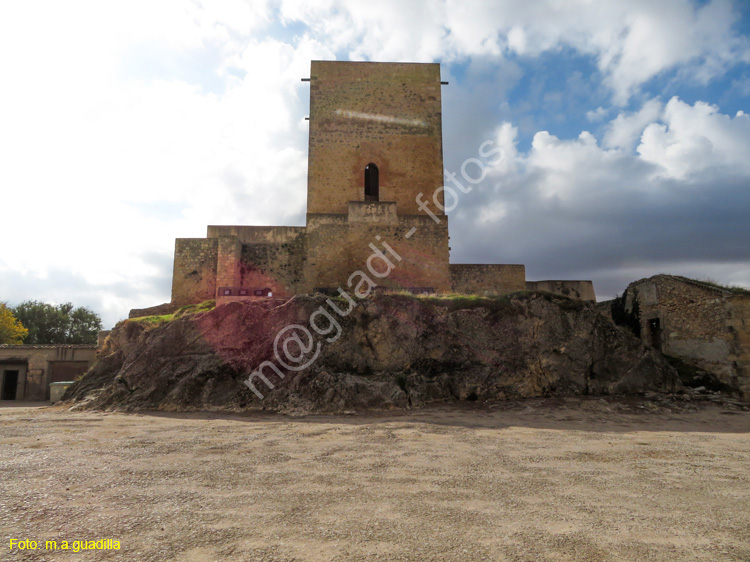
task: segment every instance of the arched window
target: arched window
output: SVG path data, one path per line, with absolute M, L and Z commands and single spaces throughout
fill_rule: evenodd
M 378 167 L 373 163 L 369 163 L 365 168 L 364 175 L 364 179 L 365 201 L 379 201 L 379 174 Z

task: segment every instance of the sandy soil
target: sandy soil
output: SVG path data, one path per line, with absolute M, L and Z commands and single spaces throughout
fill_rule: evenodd
M 241 561 L 449 561 L 750 561 L 750 412 L 712 405 L 687 411 L 643 402 L 561 399 L 509 403 L 497 408 L 438 407 L 416 412 L 296 418 L 265 415 L 75 413 L 53 408 L 0 407 L 0 560 Z M 121 551 L 45 551 L 45 540 L 96 540 L 108 538 L 120 541 Z M 40 540 L 38 550 L 8 550 L 10 538 Z

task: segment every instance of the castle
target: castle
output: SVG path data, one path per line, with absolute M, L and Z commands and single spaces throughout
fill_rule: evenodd
M 182 238 L 176 239 L 171 303 L 172 307 L 214 299 L 219 303 L 258 297 L 285 297 L 318 291 L 329 292 L 352 285 L 352 274 L 371 262 L 375 248 L 383 254 L 372 271 L 379 289 L 405 289 L 416 293 L 447 292 L 500 295 L 529 288 L 549 290 L 588 300 L 595 300 L 591 281 L 563 281 L 526 282 L 524 265 L 486 264 L 451 264 L 445 198 L 442 136 L 440 64 L 311 61 L 310 85 L 309 146 L 306 226 L 208 226 L 207 238 Z

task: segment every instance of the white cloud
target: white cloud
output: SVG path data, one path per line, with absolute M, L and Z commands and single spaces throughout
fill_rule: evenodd
M 572 199 L 582 192 L 597 189 L 601 184 L 611 180 L 613 165 L 624 157 L 618 152 L 611 150 L 604 150 L 599 146 L 595 137 L 587 131 L 583 131 L 576 140 L 561 140 L 545 131 L 541 131 L 534 136 L 531 149 L 525 161 L 528 174 L 544 174 L 545 181 L 537 183 L 537 188 L 542 196 Z
M 599 105 L 596 110 L 590 110 L 586 112 L 586 117 L 589 122 L 595 122 L 603 120 L 609 112 L 609 110 Z
M 342 53 L 350 60 L 400 61 L 411 62 L 430 62 L 442 55 L 445 36 L 446 13 L 443 3 L 436 0 L 421 2 L 406 2 L 399 0 L 382 0 L 378 2 L 360 1 L 338 1 L 310 2 L 303 0 L 281 0 L 280 13 L 284 22 L 302 22 L 310 27 L 312 34 L 321 40 L 335 52 Z
M 703 102 L 696 102 L 692 107 L 675 97 L 670 100 L 664 110 L 664 123 L 652 123 L 646 127 L 637 150 L 643 160 L 661 166 L 664 174 L 672 178 L 682 179 L 708 170 L 712 172 L 718 168 L 731 169 L 737 174 L 750 174 L 750 116 L 739 112 L 734 118 L 719 112 L 717 107 Z
M 612 189 L 613 185 L 621 184 L 627 190 L 652 193 L 657 186 L 665 187 L 664 179 L 692 181 L 700 180 L 702 172 L 708 172 L 712 178 L 750 176 L 750 115 L 740 111 L 733 117 L 720 113 L 717 107 L 701 102 L 689 105 L 674 96 L 663 109 L 657 100 L 648 101 L 640 111 L 629 115 L 621 114 L 609 123 L 603 148 L 591 133 L 583 130 L 577 139 L 563 140 L 545 131 L 537 132 L 527 153 L 517 149 L 517 128 L 508 123 L 501 124 L 496 130 L 492 146 L 502 149 L 502 157 L 495 166 L 487 167 L 493 181 L 514 181 L 534 187 L 539 195 L 571 200 L 582 195 Z M 619 149 L 637 136 L 642 129 L 643 135 L 635 153 Z M 631 173 L 637 167 L 638 182 Z
M 247 8 L 244 3 L 203 6 L 197 3 L 174 2 L 143 6 L 128 3 L 128 9 L 106 3 L 53 5 L 49 11 L 50 25 L 35 26 L 37 7 L 14 5 L 12 25 L 0 14 L 1 69 L 7 79 L 0 93 L 0 135 L 2 208 L 15 210 L 4 218 L 4 227 L 19 234 L 16 244 L 2 243 L 2 297 L 11 301 L 23 298 L 58 299 L 61 291 L 77 295 L 74 285 L 85 286 L 81 299 L 96 291 L 99 307 L 121 318 L 123 298 L 140 307 L 168 299 L 162 278 L 169 267 L 175 237 L 204 236 L 206 224 L 226 223 L 288 224 L 304 217 L 307 131 L 300 126 L 306 113 L 307 86 L 299 79 L 309 74 L 310 59 L 333 57 L 329 49 L 311 38 L 300 38 L 295 46 L 273 39 L 238 39 L 238 34 L 265 26 L 266 11 Z M 225 59 L 210 71 L 224 70 L 223 87 L 217 93 L 205 92 L 199 77 L 194 84 L 182 78 L 154 78 L 140 75 L 137 65 L 123 74 L 123 62 L 130 59 L 135 44 L 165 44 L 161 54 L 172 59 L 163 62 L 183 76 L 193 61 L 192 53 L 206 42 L 214 42 Z M 32 286 L 45 287 L 44 294 L 27 295 Z M 128 297 L 118 296 L 126 285 Z M 111 324 L 117 317 L 104 318 Z
M 563 140 L 545 131 L 537 132 L 528 151 L 518 151 L 516 128 L 507 123 L 498 126 L 495 143 L 506 150 L 501 165 L 488 168 L 488 180 L 466 196 L 451 217 L 453 255 L 464 261 L 526 263 L 528 278 L 594 278 L 599 297 L 612 296 L 635 279 L 665 271 L 698 278 L 707 277 L 750 286 L 750 255 L 746 244 L 750 234 L 746 213 L 750 205 L 750 165 L 746 162 L 750 149 L 750 117 L 742 112 L 732 117 L 705 103 L 687 104 L 673 97 L 655 121 L 647 125 L 637 152 L 599 146 L 594 136 L 584 130 L 577 139 Z M 610 125 L 624 126 L 616 119 Z
M 631 113 L 620 113 L 614 120 L 609 123 L 603 142 L 604 146 L 611 148 L 619 148 L 629 151 L 633 150 L 639 140 L 644 129 L 659 118 L 662 108 L 661 102 L 657 99 L 652 99 L 643 104 L 639 111 Z
M 689 69 L 690 75 L 706 82 L 740 61 L 750 61 L 750 41 L 733 30 L 737 17 L 730 0 L 713 0 L 700 8 L 685 0 L 635 0 L 631 2 L 574 0 L 566 2 L 521 2 L 505 0 L 490 3 L 482 0 L 432 0 L 418 3 L 389 0 L 378 2 L 331 0 L 313 3 L 296 0 L 282 0 L 281 11 L 286 21 L 299 21 L 309 25 L 316 37 L 353 60 L 431 61 L 437 59 L 448 61 L 460 58 L 485 55 L 500 56 L 507 52 L 530 57 L 568 47 L 595 58 L 616 103 L 624 105 L 641 85 L 662 72 L 677 68 Z
M 750 153 L 747 114 L 730 117 L 705 104 L 688 105 L 675 98 L 668 103 L 663 113 L 667 138 L 659 138 L 659 147 L 674 150 L 655 159 L 638 153 L 601 147 L 586 130 L 577 139 L 563 140 L 543 130 L 536 134 L 528 151 L 518 151 L 515 128 L 506 123 L 497 128 L 496 145 L 510 148 L 501 164 L 488 168 L 488 180 L 463 198 L 451 218 L 452 256 L 462 262 L 525 263 L 528 279 L 561 278 L 594 279 L 599 297 L 612 297 L 633 280 L 665 271 L 697 278 L 709 277 L 750 287 L 750 255 L 747 248 L 750 227 L 745 214 L 750 206 L 750 168 L 738 165 L 738 158 Z M 695 147 L 699 135 L 712 145 L 705 160 L 679 147 Z M 688 161 L 694 168 L 681 169 Z

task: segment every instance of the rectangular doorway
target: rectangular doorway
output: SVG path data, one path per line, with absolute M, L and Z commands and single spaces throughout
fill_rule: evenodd
M 16 398 L 19 370 L 5 370 L 3 374 L 2 385 L 2 389 L 0 395 L 0 399 L 5 400 L 15 400 Z
M 649 329 L 651 341 L 651 346 L 660 351 L 661 351 L 662 347 L 662 331 L 659 318 L 654 318 L 649 321 Z

